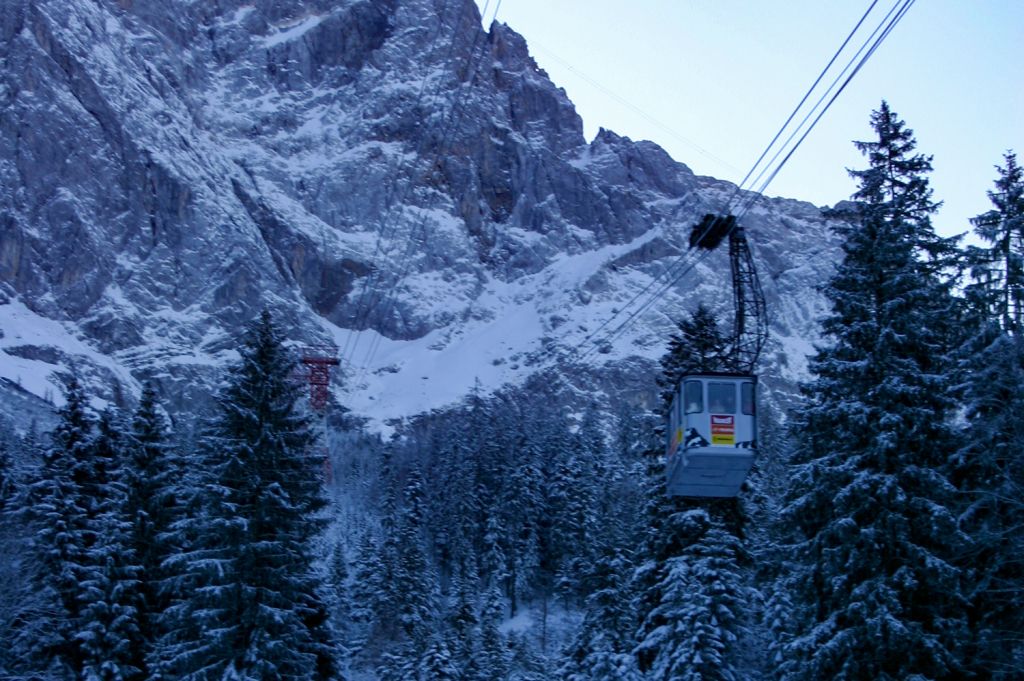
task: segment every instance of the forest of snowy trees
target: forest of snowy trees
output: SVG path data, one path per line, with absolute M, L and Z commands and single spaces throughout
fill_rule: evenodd
M 918 153 L 912 132 L 885 103 L 870 118 L 877 138 L 857 144 L 866 159 L 852 203 L 844 204 L 843 257 L 825 291 L 831 305 L 800 405 L 789 415 L 759 410 L 760 457 L 738 500 L 673 499 L 664 494 L 663 445 L 665 398 L 651 414 L 595 402 L 583 410 L 570 408 L 565 384 L 546 374 L 487 396 L 476 390 L 459 406 L 419 416 L 386 442 L 359 431 L 358 423 L 320 443 L 282 331 L 267 312 L 253 322 L 209 414 L 167 414 L 150 386 L 132 410 L 93 410 L 85 390 L 69 376 L 56 428 L 43 433 L 33 424 L 0 423 L 0 677 L 14 679 L 334 679 L 635 681 L 773 679 L 1014 679 L 1024 674 L 1024 172 L 1012 151 L 998 165 L 989 211 L 973 219 L 976 246 L 937 236 L 930 221 L 939 206 L 928 185 L 931 157 Z M 659 385 L 667 392 L 686 371 L 722 369 L 726 331 L 702 305 L 668 338 Z M 325 482 L 321 457 L 331 444 L 333 475 Z

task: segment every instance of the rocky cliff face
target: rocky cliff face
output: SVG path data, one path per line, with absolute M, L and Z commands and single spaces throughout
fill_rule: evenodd
M 693 173 L 656 146 L 603 131 L 588 145 L 571 102 L 534 63 L 521 36 L 500 23 L 484 31 L 472 0 L 119 0 L 3 0 L 0 24 L 0 376 L 41 396 L 73 365 L 112 400 L 115 386 L 131 394 L 142 380 L 155 380 L 178 402 L 205 393 L 245 322 L 264 306 L 273 309 L 297 343 L 336 343 L 344 361 L 336 393 L 358 413 L 387 420 L 459 399 L 478 380 L 490 388 L 554 364 L 588 390 L 621 391 L 626 384 L 643 386 L 674 319 L 701 300 L 727 309 L 729 294 L 725 254 L 708 256 L 622 335 L 579 365 L 572 350 L 684 252 L 689 227 L 702 213 L 720 210 L 734 187 Z M 799 375 L 824 302 L 816 292 L 837 253 L 824 217 L 811 204 L 762 199 L 745 219 L 772 312 L 773 340 L 764 364 L 781 389 Z

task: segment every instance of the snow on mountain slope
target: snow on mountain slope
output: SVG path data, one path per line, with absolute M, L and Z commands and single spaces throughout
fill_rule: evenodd
M 478 381 L 489 389 L 553 365 L 583 390 L 616 391 L 595 377 L 626 370 L 646 382 L 675 319 L 702 300 L 726 311 L 730 298 L 724 253 L 708 256 L 611 345 L 584 358 L 572 350 L 683 254 L 690 225 L 706 212 L 720 210 L 734 187 L 693 173 L 650 142 L 634 142 L 604 130 L 588 145 L 572 104 L 534 63 L 522 38 L 500 23 L 483 32 L 472 0 L 365 0 L 215 1 L 8 0 L 0 25 L 0 311 L 0 374 L 39 396 L 58 394 L 59 377 L 74 365 L 104 400 L 138 391 L 141 380 L 155 380 L 175 405 L 206 397 L 245 322 L 264 306 L 272 309 L 297 344 L 335 342 L 344 352 L 336 395 L 355 412 L 381 422 L 457 401 Z M 801 375 L 824 303 L 817 292 L 838 252 L 820 210 L 804 202 L 762 199 L 745 219 L 772 313 L 773 338 L 765 360 L 768 377 L 784 394 Z

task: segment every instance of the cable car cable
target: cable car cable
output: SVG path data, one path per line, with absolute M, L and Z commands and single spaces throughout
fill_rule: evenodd
M 357 307 L 353 327 L 355 328 L 354 341 L 350 348 L 349 340 L 353 339 L 353 328 L 350 328 L 342 356 L 350 354 L 350 365 L 355 365 L 355 356 L 363 330 L 372 308 L 372 304 L 369 300 L 371 285 L 379 270 L 375 267 L 364 281 Z M 388 219 L 394 213 L 388 210 L 385 214 L 381 229 L 379 230 L 375 248 L 374 259 L 381 254 L 381 243 L 397 228 L 399 220 L 396 216 L 392 221 L 388 230 Z M 450 64 L 462 23 L 467 15 L 463 12 L 459 14 L 442 64 Z M 426 134 L 421 134 L 409 163 L 411 167 L 423 154 L 428 138 Z M 397 205 L 403 206 L 407 197 L 417 185 L 415 174 L 405 185 Z M 424 74 L 414 109 L 422 104 L 422 96 L 427 81 L 431 75 L 431 70 Z M 440 95 L 444 82 L 443 78 L 438 78 L 434 96 Z M 467 58 L 467 65 L 472 56 L 479 33 L 474 34 L 474 43 Z M 441 154 L 437 152 L 434 159 L 428 166 L 433 168 Z M 486 14 L 491 0 L 487 0 L 482 16 Z M 411 241 L 415 228 L 406 237 L 405 242 Z M 395 173 L 392 185 L 398 182 L 398 172 Z M 443 26 L 443 20 L 438 32 L 439 36 Z M 378 300 L 386 299 L 387 293 L 384 298 L 378 296 Z M 392 290 L 397 285 L 395 281 L 392 285 Z M 458 90 L 452 94 L 458 95 Z
M 464 71 L 468 71 L 472 64 L 472 69 L 457 89 L 438 151 L 431 166 L 432 170 L 442 157 L 442 151 L 449 148 L 455 121 L 462 115 L 460 110 L 463 96 L 466 90 L 471 87 L 476 77 L 481 59 L 474 60 L 478 41 L 484 31 L 478 30 L 468 51 Z M 425 236 L 427 219 L 428 215 L 424 212 L 419 223 L 410 233 L 410 237 L 407 241 L 407 247 L 402 259 L 404 263 L 403 269 L 394 280 L 389 290 L 382 299 L 385 303 L 384 316 L 388 316 L 395 305 L 397 297 L 393 295 L 401 281 L 405 278 L 412 266 L 412 254 L 417 235 Z M 380 346 L 382 335 L 378 334 L 372 341 L 359 373 L 360 378 L 365 375 Z M 495 22 L 503 0 L 498 0 L 491 22 Z
M 854 61 L 863 52 L 864 48 L 878 33 L 879 28 L 885 25 L 885 29 L 882 32 L 874 41 L 870 48 L 860 59 L 853 71 L 851 72 L 842 85 L 829 101 L 825 108 L 820 111 L 810 126 L 799 139 L 796 144 L 786 155 L 761 186 L 759 192 L 751 192 L 752 196 L 743 205 L 744 209 L 741 213 L 745 214 L 768 185 L 774 178 L 821 118 L 867 61 L 899 22 L 916 0 L 898 0 L 883 19 L 878 28 L 875 29 L 861 48 L 853 57 Z M 671 278 L 667 283 L 663 285 L 639 308 L 629 315 L 626 320 L 613 330 L 597 341 L 594 341 L 594 345 L 587 351 L 580 355 L 581 360 L 587 357 L 593 353 L 595 349 L 607 344 L 619 336 L 627 327 L 633 323 L 638 316 L 651 307 L 655 301 L 669 289 L 687 273 L 693 269 L 707 254 L 702 252 L 693 263 Z M 840 49 L 829 63 L 829 67 L 824 70 L 822 75 L 826 72 L 839 54 L 862 23 L 876 3 L 877 0 L 871 3 L 868 10 L 858 23 L 854 30 L 847 38 Z M 784 130 L 780 130 L 775 139 L 766 149 L 759 162 L 768 151 Z M 852 60 L 840 74 L 839 79 L 848 70 Z M 801 102 L 801 106 L 813 90 L 814 85 Z M 787 125 L 799 109 L 800 105 L 794 111 L 794 112 L 787 121 Z M 725 236 L 728 237 L 732 232 L 735 227 L 733 226 L 726 232 Z M 740 190 L 739 185 L 733 193 L 734 197 Z M 820 82 L 821 76 L 815 82 L 815 86 Z M 834 82 L 824 96 L 831 90 L 835 83 Z M 708 230 L 701 234 L 701 238 L 706 235 Z M 631 304 L 635 301 L 636 297 L 628 303 Z M 589 335 L 583 342 L 590 340 Z M 649 290 L 650 286 L 648 286 L 645 291 Z M 895 16 L 892 15 L 895 10 L 896 12 Z M 582 344 L 582 341 L 577 347 Z M 810 112 L 813 113 L 814 109 Z
M 350 345 L 354 339 L 354 345 L 351 349 L 350 366 L 362 332 L 361 326 L 365 323 L 369 313 L 367 296 L 379 270 L 373 266 L 364 281 L 357 302 L 353 325 L 349 329 L 341 354 L 342 359 L 349 354 Z M 386 194 L 384 208 L 371 261 L 376 261 L 381 254 L 382 243 L 396 227 L 397 219 L 393 221 L 389 230 L 388 221 L 392 214 L 390 207 L 390 200 Z M 452 40 L 449 44 L 442 63 L 447 63 L 451 61 L 456 41 L 465 13 L 458 13 Z M 422 105 L 426 85 L 431 75 L 429 68 L 423 75 L 413 108 L 414 111 Z M 391 175 L 392 179 L 388 184 L 392 199 L 402 166 L 398 165 Z M 426 143 L 426 135 L 420 135 L 412 159 L 419 158 Z M 410 181 L 405 186 L 398 203 L 402 206 L 414 183 Z M 442 34 L 444 24 L 443 16 L 439 22 L 438 31 L 433 40 Z M 439 80 L 435 95 L 439 94 L 443 83 Z M 484 13 L 491 1 L 486 1 Z M 402 164 L 406 159 L 403 154 Z
M 670 279 L 661 285 L 661 287 L 614 329 L 597 340 L 593 342 L 592 347 L 579 356 L 580 360 L 590 356 L 595 351 L 614 340 L 641 314 L 647 310 L 665 294 L 668 290 L 707 256 L 712 251 L 702 250 L 694 259 L 679 272 L 671 275 Z M 706 237 L 710 230 L 710 226 L 700 235 L 699 239 Z M 693 250 L 686 250 L 685 255 L 693 254 Z
M 615 319 L 622 310 L 626 309 L 645 294 L 668 272 L 689 256 L 691 250 L 687 249 L 682 252 L 676 259 L 662 270 L 658 275 L 654 277 L 650 283 L 623 305 L 621 309 L 608 318 L 575 345 L 574 350 L 578 350 L 581 346 L 587 342 Z M 680 200 L 684 200 L 688 197 L 693 194 L 693 189 L 689 189 Z
M 385 294 L 378 299 L 384 303 L 383 317 L 387 317 L 394 308 L 397 300 L 396 290 L 412 268 L 412 256 L 418 240 L 426 236 L 427 211 L 421 211 L 419 222 L 413 227 L 406 242 L 406 247 L 401 259 L 404 265 Z M 444 151 L 450 146 L 454 123 L 461 114 L 460 107 L 465 90 L 464 83 L 460 83 L 455 94 L 438 150 L 430 167 L 431 173 L 436 172 Z M 366 373 L 382 342 L 382 336 L 379 334 L 371 340 L 371 346 L 364 357 L 359 375 L 361 378 Z M 464 72 L 468 69 L 476 52 L 480 31 L 475 34 L 467 56 Z M 471 85 L 477 74 L 477 64 L 474 64 L 473 69 L 466 78 L 465 84 Z
M 745 186 L 750 177 L 781 136 L 787 127 L 824 77 L 877 4 L 878 0 L 872 0 L 867 9 L 804 95 L 747 173 L 742 180 L 736 187 L 726 205 L 727 209 L 735 197 Z
M 618 326 L 592 345 L 593 346 L 578 357 L 582 361 L 604 346 L 614 341 L 642 314 L 652 307 L 669 289 L 698 264 L 712 251 L 705 251 L 698 254 L 692 263 L 662 285 L 652 296 L 633 312 Z
M 865 41 L 847 64 L 807 113 L 801 121 L 793 130 L 782 145 L 777 149 L 772 157 L 752 181 L 750 190 L 756 192 L 757 183 L 770 171 L 777 160 L 786 150 L 814 114 L 861 54 L 882 27 L 884 23 L 895 10 L 901 0 L 897 1 L 886 16 Z M 740 203 L 755 201 L 751 197 L 747 197 Z M 727 210 L 726 213 L 732 213 L 732 210 Z
M 726 204 L 727 209 L 738 193 L 743 191 L 743 187 L 799 111 L 834 64 L 876 5 L 878 0 L 872 0 L 867 9 L 818 76 L 779 130 L 743 179 L 740 184 L 736 186 Z M 626 309 L 651 289 L 665 273 L 680 265 L 688 253 L 687 251 L 680 256 L 642 290 L 627 302 L 622 309 Z M 589 341 L 601 330 L 619 315 L 618 311 L 610 317 L 575 346 L 575 351 Z M 663 286 L 652 296 L 655 298 L 665 291 Z M 673 281 L 678 281 L 678 277 L 672 277 Z M 706 236 L 707 230 L 700 237 Z M 635 318 L 631 315 L 629 319 Z
M 701 405 L 693 412 L 688 405 L 683 417 L 683 383 L 675 389 L 668 417 L 669 429 L 666 439 L 666 493 L 671 496 L 696 497 L 734 497 L 738 495 L 753 464 L 753 452 L 757 447 L 754 401 L 749 410 L 742 408 L 742 415 L 722 400 L 719 408 L 711 407 L 707 414 Z M 828 109 L 911 7 L 915 0 L 905 0 L 894 16 L 890 13 L 883 21 L 885 28 L 826 105 L 761 186 L 762 192 L 788 160 Z M 744 319 L 739 303 L 745 295 L 742 280 L 737 277 L 737 260 L 733 260 L 734 294 L 737 305 L 736 325 Z M 734 242 L 730 240 L 730 258 L 746 258 L 751 268 L 753 264 L 748 245 L 740 232 L 739 249 L 733 250 Z M 738 351 L 744 335 L 734 330 L 734 343 L 730 354 L 733 361 L 744 357 Z M 684 377 L 688 393 L 692 377 L 698 384 L 707 383 L 708 403 L 712 404 L 712 384 L 699 376 Z M 729 233 L 740 229 L 737 215 L 726 218 L 731 222 Z M 742 368 L 744 374 L 750 374 L 756 361 L 758 344 L 750 364 Z M 719 393 L 725 388 L 735 400 L 736 388 L 719 385 Z M 758 289 L 756 270 L 751 270 L 751 284 Z M 759 327 L 768 321 L 755 315 L 754 319 Z M 748 438 L 742 442 L 737 441 L 740 433 Z M 755 397 L 750 387 L 751 400 Z M 747 451 L 738 453 L 738 447 Z M 875 36 L 876 30 L 865 44 Z M 749 210 L 751 203 L 744 208 Z
M 617 311 L 572 348 L 572 352 L 577 354 L 580 348 L 598 334 L 598 332 L 610 323 L 621 313 L 650 290 L 664 276 L 668 274 L 670 279 L 668 284 L 663 284 L 642 306 L 642 310 L 646 309 L 687 272 L 691 271 L 692 265 L 686 268 L 684 264 L 693 252 L 693 248 L 684 251 L 669 265 L 656 276 L 652 280 L 644 289 L 635 295 Z M 594 341 L 592 348 L 579 357 L 587 357 L 595 347 L 599 347 L 607 342 L 607 336 L 599 341 Z M 704 240 L 708 235 L 713 227 L 710 223 L 697 238 L 698 243 Z M 685 267 L 681 273 L 672 275 L 671 271 L 678 267 Z M 707 253 L 703 252 L 697 256 L 697 261 L 701 260 Z M 637 313 L 632 313 L 628 319 L 633 319 Z M 613 336 L 621 326 L 611 332 Z M 692 188 L 684 197 L 693 193 Z
M 547 47 L 539 43 L 534 39 L 530 39 L 530 46 L 548 55 L 582 80 L 603 93 L 623 106 L 632 110 L 653 125 L 672 137 L 692 148 L 704 156 L 734 171 L 738 174 L 740 169 L 672 129 L 672 128 L 658 120 L 635 104 L 602 84 L 592 77 L 576 68 L 571 63 L 557 55 Z
M 748 211 L 764 193 L 770 183 L 831 106 L 857 73 L 898 23 L 916 0 L 898 0 L 829 87 L 780 149 L 776 152 L 768 166 L 764 168 L 755 180 L 759 180 L 798 133 L 810 117 L 814 115 L 820 105 L 852 66 L 853 70 L 804 132 L 762 184 L 752 191 L 752 195 L 744 202 L 736 213 L 737 219 Z M 874 40 L 869 49 L 867 45 Z M 867 47 L 867 53 L 861 55 Z

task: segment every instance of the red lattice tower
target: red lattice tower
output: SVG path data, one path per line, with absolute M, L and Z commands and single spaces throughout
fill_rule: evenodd
M 340 362 L 337 357 L 338 348 L 333 346 L 311 346 L 303 349 L 299 360 L 307 367 L 307 380 L 310 386 L 310 403 L 314 410 L 322 413 L 325 409 L 330 396 L 330 377 L 331 367 L 338 366 Z

